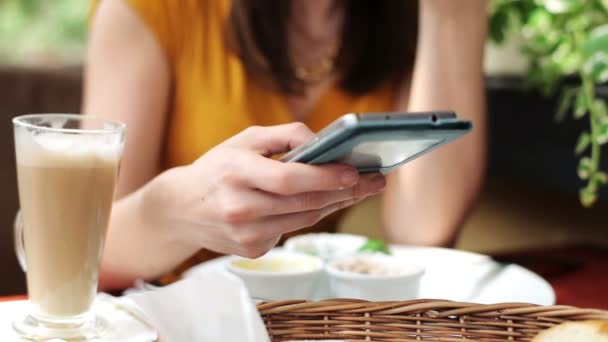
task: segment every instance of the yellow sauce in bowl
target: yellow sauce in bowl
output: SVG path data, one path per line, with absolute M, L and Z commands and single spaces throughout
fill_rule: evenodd
M 232 265 L 239 268 L 252 271 L 270 272 L 279 273 L 288 273 L 313 271 L 319 268 L 316 259 L 303 256 L 301 257 L 295 257 L 291 256 L 279 257 L 274 256 L 272 257 L 262 258 L 250 260 L 246 259 L 241 259 L 232 261 Z

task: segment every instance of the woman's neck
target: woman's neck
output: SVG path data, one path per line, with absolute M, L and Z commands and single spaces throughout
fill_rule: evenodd
M 335 47 L 339 46 L 343 22 L 343 9 L 340 5 L 338 0 L 294 0 L 288 28 L 289 53 L 296 67 L 314 67 L 335 53 Z M 332 70 L 324 78 L 313 84 L 309 84 L 301 95 L 289 97 L 288 103 L 296 121 L 306 121 L 310 112 L 314 109 L 323 94 L 332 83 L 334 78 Z
M 290 38 L 294 38 L 303 43 L 321 44 L 325 43 L 329 40 L 335 40 L 338 33 L 342 25 L 343 17 L 342 9 L 337 0 L 293 0 L 293 4 L 290 24 Z

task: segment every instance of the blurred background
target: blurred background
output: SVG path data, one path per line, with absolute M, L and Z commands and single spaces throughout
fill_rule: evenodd
M 601 187 L 606 180 L 601 170 L 608 170 L 608 164 L 586 157 L 590 146 L 604 144 L 603 136 L 585 135 L 589 130 L 589 117 L 605 115 L 605 102 L 608 97 L 608 56 L 593 51 L 608 51 L 608 34 L 593 32 L 608 16 L 608 2 L 603 0 L 523 1 L 493 0 L 489 14 L 490 30 L 486 53 L 487 94 L 490 125 L 490 153 L 488 178 L 478 202 L 458 239 L 457 248 L 488 253 L 563 246 L 608 246 L 608 203 Z M 0 0 L 0 155 L 4 160 L 0 167 L 0 295 L 25 293 L 24 278 L 14 258 L 12 224 L 18 205 L 12 136 L 11 118 L 19 114 L 39 112 L 78 112 L 80 107 L 83 62 L 86 46 L 88 0 Z M 351 210 L 341 225 L 341 230 L 382 238 L 377 199 L 372 199 Z M 578 90 L 585 76 L 595 85 L 595 98 L 579 100 Z M 589 44 L 580 47 L 569 40 L 572 31 Z M 605 14 L 597 19 L 586 19 L 593 10 Z M 589 103 L 589 109 L 581 108 L 579 102 Z M 556 114 L 562 114 L 562 120 L 555 120 Z

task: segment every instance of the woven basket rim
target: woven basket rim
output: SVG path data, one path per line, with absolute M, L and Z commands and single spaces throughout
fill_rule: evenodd
M 564 322 L 586 320 L 608 320 L 608 311 L 600 309 L 579 308 L 567 305 L 550 305 L 546 306 L 527 303 L 508 303 L 482 304 L 432 299 L 421 299 L 405 301 L 374 302 L 352 299 L 329 299 L 317 301 L 295 300 L 261 302 L 257 306 L 273 342 L 303 339 L 314 340 L 335 339 L 353 341 L 403 341 L 414 340 L 437 341 L 528 341 L 541 331 Z

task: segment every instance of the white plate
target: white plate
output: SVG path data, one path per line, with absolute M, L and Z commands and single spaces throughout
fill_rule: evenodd
M 412 262 L 424 266 L 426 270 L 421 282 L 420 298 L 431 299 L 440 299 L 487 304 L 506 302 L 520 302 L 544 305 L 553 305 L 555 301 L 555 294 L 549 283 L 536 274 L 518 265 L 510 264 L 501 264 L 482 254 L 442 248 L 428 247 L 391 246 L 391 251 L 394 255 L 410 258 Z M 185 277 L 204 271 L 225 269 L 225 264 L 228 257 L 221 257 L 193 267 L 185 273 Z M 322 285 L 312 300 L 327 299 L 327 289 Z

